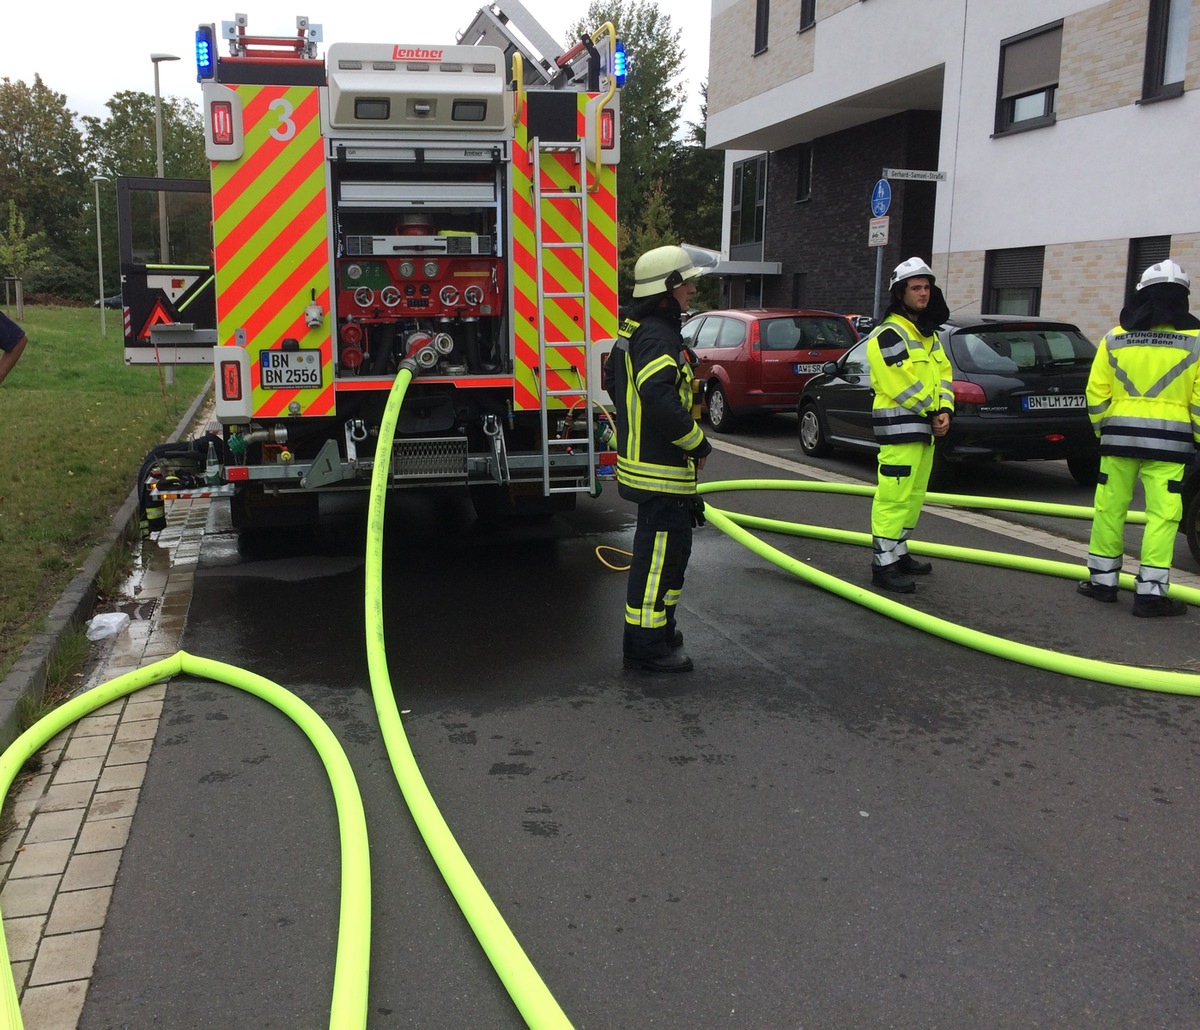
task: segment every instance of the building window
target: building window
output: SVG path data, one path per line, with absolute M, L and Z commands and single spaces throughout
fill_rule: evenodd
M 811 199 L 812 189 L 813 146 L 811 142 L 800 144 L 797 148 L 797 165 L 796 198 L 797 203 Z
M 766 50 L 768 45 L 769 9 L 769 0 L 756 0 L 755 31 L 754 48 L 753 53 L 756 55 Z
M 1136 297 L 1136 285 L 1144 271 L 1152 265 L 1170 258 L 1171 237 L 1167 235 L 1130 239 L 1125 291 L 1125 305 L 1133 304 Z
M 807 272 L 794 272 L 792 278 L 792 307 L 795 309 L 800 309 L 806 306 L 807 300 Z
M 731 245 L 761 243 L 764 237 L 766 177 L 767 154 L 736 163 L 733 167 L 733 184 L 731 234 Z
M 1061 54 L 1062 26 L 1061 21 L 1049 27 L 1044 27 L 1001 42 L 1000 81 L 995 130 L 996 134 L 1050 125 L 1055 121 L 1056 99 Z
M 1191 0 L 1150 0 L 1142 100 L 1163 99 L 1182 95 L 1184 88 Z
M 988 313 L 1035 316 L 1039 314 L 1044 260 L 1044 246 L 990 251 L 986 253 L 984 284 L 984 311 Z
M 801 0 L 800 11 L 800 19 L 798 31 L 802 32 L 815 26 L 816 18 L 816 0 Z

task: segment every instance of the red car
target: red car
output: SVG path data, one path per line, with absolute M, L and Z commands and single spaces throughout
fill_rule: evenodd
M 727 309 L 699 313 L 687 321 L 682 328 L 683 337 L 701 361 L 695 375 L 702 383 L 703 405 L 713 430 L 730 431 L 736 416 L 750 413 L 795 411 L 803 385 L 828 362 L 837 360 L 858 340 L 858 334 L 848 316 L 822 310 L 772 309 Z

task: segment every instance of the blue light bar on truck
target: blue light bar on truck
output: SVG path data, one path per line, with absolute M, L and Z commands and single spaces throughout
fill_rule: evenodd
M 615 46 L 615 51 L 613 57 L 613 73 L 618 88 L 623 87 L 626 79 L 626 56 L 623 41 L 618 39 Z
M 200 25 L 195 34 L 196 52 L 197 81 L 201 82 L 213 79 L 215 75 L 216 56 L 215 29 L 214 25 Z

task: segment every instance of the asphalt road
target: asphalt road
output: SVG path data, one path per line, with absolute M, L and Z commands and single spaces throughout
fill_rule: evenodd
M 697 671 L 672 678 L 623 671 L 619 665 L 624 578 L 597 559 L 596 545 L 630 546 L 634 511 L 610 487 L 572 515 L 509 530 L 479 527 L 464 499 L 411 494 L 390 498 L 384 609 L 390 673 L 419 766 L 464 852 L 563 1010 L 577 1027 L 1193 1027 L 1200 1024 L 1198 873 L 1200 707 L 1195 699 L 1092 683 L 1003 661 L 929 636 L 799 581 L 709 527 L 698 532 L 679 619 Z M 180 680 L 169 690 L 80 1027 L 317 1027 L 328 1024 L 338 887 L 337 831 L 324 773 L 302 736 L 263 702 L 215 684 Z M 214 507 L 182 646 L 245 668 L 290 687 L 320 712 L 345 746 L 363 791 L 371 840 L 373 900 L 370 1027 L 512 1027 L 523 1025 L 427 854 L 397 791 L 375 721 L 363 645 L 362 542 L 346 531 L 278 539 L 272 551 L 246 558 Z M 1062 580 L 941 560 L 912 602 L 921 611 L 1023 642 L 1119 663 L 1196 670 L 1198 619 L 1132 620 L 1128 606 L 1089 603 Z M 722 507 L 781 519 L 866 530 L 868 500 L 831 495 L 748 492 L 710 498 Z M 1058 558 L 1021 527 L 1009 535 L 926 512 L 916 538 Z M 867 550 L 782 535 L 769 542 L 817 568 L 863 586 L 870 580 Z M 704 473 L 709 480 L 790 476 L 742 457 L 718 451 Z

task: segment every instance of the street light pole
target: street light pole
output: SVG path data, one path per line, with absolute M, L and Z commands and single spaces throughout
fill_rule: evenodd
M 99 301 L 102 338 L 106 338 L 106 313 L 102 251 L 99 182 L 110 182 L 109 176 L 95 175 L 92 180 L 94 185 L 96 222 Z
M 164 61 L 175 61 L 181 59 L 177 56 L 163 53 L 153 53 L 149 56 L 154 66 L 155 128 L 157 168 L 157 178 L 165 178 L 165 170 L 162 123 L 162 107 L 160 87 L 159 64 Z M 168 241 L 165 192 L 160 190 L 158 196 L 160 240 L 160 260 L 166 264 L 168 257 Z
M 154 67 L 155 113 L 155 120 L 157 175 L 159 179 L 165 178 L 165 173 L 162 124 L 162 108 L 159 75 L 160 62 L 180 60 L 179 56 L 162 53 L 152 53 L 150 57 Z M 167 221 L 165 191 L 158 190 L 159 227 L 160 231 L 160 260 L 165 265 L 168 260 L 168 226 Z M 174 364 L 168 364 L 165 370 L 165 384 L 174 385 Z

